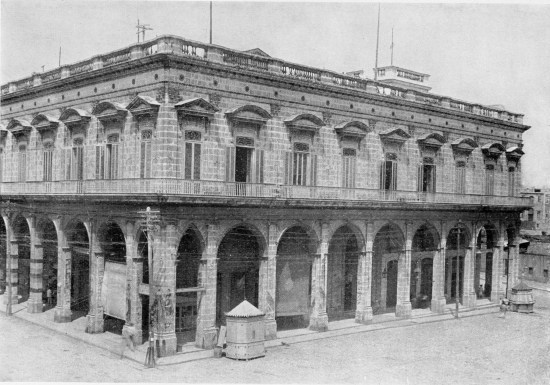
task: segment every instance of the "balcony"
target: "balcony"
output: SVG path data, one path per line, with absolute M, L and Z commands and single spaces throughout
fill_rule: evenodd
M 221 198 L 236 198 L 245 199 L 254 198 L 295 202 L 315 204 L 320 201 L 339 205 L 360 204 L 361 202 L 415 205 L 452 205 L 479 206 L 530 207 L 532 203 L 531 197 L 518 197 L 444 193 L 428 193 L 412 191 L 391 191 L 375 189 L 349 189 L 337 187 L 301 186 L 210 181 L 196 181 L 177 179 L 120 179 L 113 180 L 54 181 L 50 182 L 5 182 L 0 184 L 0 194 L 4 199 L 26 197 L 68 197 L 79 196 L 84 197 L 101 196 L 107 198 L 139 199 L 162 196 L 177 201 L 182 198 L 210 198 L 215 200 Z

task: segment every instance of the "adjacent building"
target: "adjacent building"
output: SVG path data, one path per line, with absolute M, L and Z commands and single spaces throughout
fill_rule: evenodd
M 497 301 L 504 295 L 505 258 L 511 256 L 510 288 L 517 282 L 520 214 L 531 206 L 531 198 L 520 196 L 522 135 L 528 129 L 520 114 L 429 93 L 428 75 L 395 67 L 378 68 L 377 81 L 275 59 L 258 48 L 245 52 L 171 36 L 164 36 L 1 86 L 0 182 L 0 267 L 1 289 L 11 286 L 11 301 L 27 301 L 29 313 L 47 310 L 43 303 L 48 289 L 56 295 L 52 317 L 59 323 L 86 316 L 88 333 L 103 333 L 106 321 L 134 322 L 145 338 L 151 330 L 163 354 L 175 354 L 178 346 L 191 341 L 203 349 L 213 347 L 219 326 L 225 324 L 225 313 L 245 299 L 265 313 L 266 338 L 275 338 L 278 330 L 305 327 L 324 332 L 334 320 L 349 318 L 365 324 L 384 312 L 408 318 L 417 307 L 443 313 L 446 303 L 458 298 L 463 306 L 475 307 L 479 297 Z
M 532 188 L 526 188 L 521 191 L 521 196 L 530 197 L 533 202 L 533 206 L 524 212 L 521 217 L 522 223 L 521 229 L 525 231 L 526 234 L 537 235 L 550 234 L 550 189 Z

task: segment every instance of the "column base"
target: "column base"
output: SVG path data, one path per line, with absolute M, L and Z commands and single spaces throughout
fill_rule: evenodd
M 160 334 L 155 334 L 155 350 L 157 354 L 157 357 L 165 357 L 175 355 L 177 350 L 177 338 L 175 333 L 164 333 Z
M 27 305 L 27 309 L 28 313 L 39 313 L 43 312 L 43 305 L 42 301 L 39 301 L 31 298 L 28 302 Z
M 431 312 L 435 313 L 442 314 L 445 312 L 446 300 L 445 298 L 441 298 L 439 299 L 432 299 L 431 302 L 431 306 L 430 308 Z
M 86 317 L 86 328 L 85 332 L 90 334 L 94 334 L 103 333 L 104 331 L 104 319 L 102 311 L 101 313 L 93 314 L 88 314 Z
M 364 324 L 368 324 L 372 322 L 373 318 L 373 311 L 371 306 L 367 307 L 363 310 L 358 310 L 356 311 L 355 322 L 357 323 Z
M 474 308 L 477 306 L 477 297 L 475 293 L 470 293 L 468 294 L 464 294 L 462 299 L 462 303 L 465 307 Z
M 396 312 L 395 310 L 396 317 L 409 318 L 412 316 L 412 306 L 410 302 L 406 302 L 406 303 L 396 305 Z
M 277 338 L 277 324 L 275 319 L 265 319 L 264 322 L 265 336 L 265 340 L 272 340 Z
M 310 317 L 309 329 L 315 331 L 323 332 L 328 330 L 328 316 L 325 312 L 325 314 L 321 314 L 317 316 L 314 316 Z
M 18 304 L 19 302 L 17 294 L 13 294 L 12 292 L 11 304 Z M 9 301 L 7 293 L 5 293 L 4 297 L 4 301 L 3 301 L 5 305 L 7 305 Z
M 56 307 L 54 311 L 54 322 L 59 323 L 64 323 L 71 322 L 72 320 L 72 311 L 69 309 Z
M 195 346 L 199 348 L 206 349 L 212 349 L 216 346 L 217 340 L 217 335 L 218 329 L 215 327 L 209 327 L 201 330 L 197 327 L 197 334 Z

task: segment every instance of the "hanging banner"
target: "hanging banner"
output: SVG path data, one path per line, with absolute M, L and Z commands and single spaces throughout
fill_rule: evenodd
M 278 270 L 277 283 L 277 291 L 276 316 L 290 316 L 305 315 L 309 314 L 309 294 L 311 267 L 311 263 L 308 258 L 289 259 L 277 261 L 282 265 L 282 269 Z
M 104 275 L 101 290 L 101 299 L 104 310 L 104 314 L 123 320 L 127 319 L 126 318 L 126 264 L 117 263 L 106 261 L 105 266 Z

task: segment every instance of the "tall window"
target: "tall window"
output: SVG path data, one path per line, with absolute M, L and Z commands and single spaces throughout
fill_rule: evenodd
M 436 190 L 436 167 L 432 158 L 425 157 L 423 160 L 423 164 L 419 165 L 418 178 L 418 190 L 421 192 L 434 193 Z
M 486 173 L 485 194 L 487 195 L 494 195 L 494 165 L 486 165 Z
M 185 131 L 185 153 L 184 176 L 185 179 L 196 180 L 200 180 L 201 170 L 201 140 L 202 136 L 200 131 Z
M 455 177 L 455 193 L 460 194 L 465 194 L 466 190 L 466 162 L 462 161 L 458 161 L 456 164 Z
M 516 191 L 515 172 L 515 168 L 513 167 L 509 167 L 508 172 L 508 195 L 510 196 L 514 196 L 516 195 Z
M 4 181 L 3 180 L 2 178 L 3 176 L 3 148 L 0 148 L 0 182 Z
M 383 190 L 396 190 L 397 186 L 397 155 L 392 153 L 388 153 L 385 160 L 381 163 L 380 180 L 380 188 Z
M 310 154 L 310 148 L 308 144 L 304 143 L 294 143 L 294 151 L 287 154 L 286 161 L 286 184 L 306 186 L 304 185 L 316 185 L 316 156 Z
M 264 150 L 254 148 L 255 144 L 253 137 L 236 137 L 236 147 L 231 147 L 227 149 L 226 170 L 226 179 L 227 181 L 259 183 L 264 183 Z
M 25 182 L 26 180 L 26 145 L 20 145 L 19 147 L 18 160 L 18 181 L 21 182 Z
M 146 130 L 141 132 L 141 137 L 140 160 L 140 178 L 151 178 L 151 155 L 152 151 L 151 148 L 152 130 Z
M 51 181 L 52 179 L 52 170 L 53 148 L 53 143 L 49 142 L 45 142 L 47 143 L 44 143 L 43 156 L 43 181 Z
M 356 150 L 349 148 L 343 148 L 343 188 L 355 188 L 356 163 Z
M 96 179 L 116 179 L 118 176 L 118 154 L 119 144 L 118 142 L 119 138 L 117 134 L 108 136 L 107 141 L 108 143 L 104 146 L 100 146 L 96 147 Z

